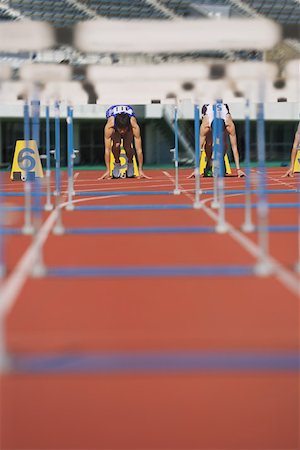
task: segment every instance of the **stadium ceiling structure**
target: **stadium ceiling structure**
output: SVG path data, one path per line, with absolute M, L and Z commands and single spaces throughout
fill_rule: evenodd
M 299 26 L 300 20 L 300 0 L 105 0 L 0 0 L 0 80 L 2 84 L 2 95 L 9 96 L 12 88 L 2 82 L 6 80 L 14 82 L 13 88 L 18 89 L 18 82 L 35 84 L 35 88 L 41 85 L 49 98 L 57 94 L 58 85 L 52 86 L 51 81 L 60 82 L 61 96 L 65 96 L 68 88 L 72 99 L 76 88 L 80 99 L 88 95 L 88 103 L 93 103 L 108 90 L 116 91 L 118 84 L 107 88 L 114 69 L 129 66 L 142 69 L 145 65 L 149 77 L 149 67 L 155 65 L 159 75 L 158 65 L 162 65 L 170 79 L 179 78 L 177 64 L 176 74 L 170 75 L 168 70 L 174 71 L 174 63 L 185 63 L 182 87 L 185 97 L 187 91 L 197 89 L 197 80 L 192 80 L 193 69 L 201 79 L 199 72 L 202 62 L 209 72 L 205 77 L 209 80 L 206 91 L 210 89 L 209 82 L 224 78 L 224 62 L 230 67 L 231 63 L 248 62 L 275 63 L 276 68 L 270 92 L 277 100 L 279 93 L 272 91 L 273 87 L 285 89 L 284 98 L 293 99 L 298 91 L 299 75 L 300 42 Z M 20 84 L 18 98 L 24 98 L 26 87 Z M 160 94 L 168 97 L 171 87 L 169 79 L 167 91 Z M 90 70 L 91 66 L 101 67 L 101 73 Z M 241 32 L 234 24 L 242 21 Z M 149 80 L 143 88 L 143 92 L 149 90 Z M 159 87 L 164 91 L 164 83 L 161 79 Z M 292 78 L 285 87 L 285 77 Z M 105 67 L 109 68 L 109 76 L 105 75 Z M 117 77 L 121 77 L 121 71 L 117 70 Z M 141 75 L 139 81 L 145 81 L 145 77 Z M 240 91 L 244 91 L 246 86 L 241 86 Z M 255 19 L 255 30 L 251 23 Z M 201 89 L 206 84 L 201 81 Z M 185 72 L 190 68 L 188 76 Z M 116 29 L 121 32 L 115 34 Z
M 7 51 L 1 51 L 0 60 L 12 60 L 17 64 L 29 59 L 39 62 L 68 63 L 75 66 L 98 63 L 103 64 L 127 63 L 133 60 L 152 63 L 167 62 L 178 59 L 192 61 L 205 57 L 210 58 L 220 58 L 231 61 L 236 60 L 261 59 L 261 54 L 254 49 L 248 52 L 242 51 L 207 51 L 184 53 L 153 55 L 142 54 L 137 55 L 102 52 L 81 52 L 73 46 L 73 34 L 74 26 L 80 22 L 102 18 L 124 20 L 132 20 L 154 19 L 164 21 L 168 21 L 180 18 L 190 19 L 199 18 L 221 18 L 262 17 L 270 19 L 281 25 L 283 32 L 283 41 L 267 54 L 267 59 L 284 64 L 288 59 L 300 57 L 300 0 L 153 0 L 46 0 L 0 0 L 0 21 L 18 21 L 24 19 L 46 22 L 50 24 L 55 28 L 56 44 L 53 49 L 45 51 L 27 53 L 23 51 L 17 54 Z

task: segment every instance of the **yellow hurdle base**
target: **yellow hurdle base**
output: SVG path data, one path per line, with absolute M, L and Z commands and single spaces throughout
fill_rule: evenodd
M 120 178 L 126 178 L 127 171 L 128 165 L 128 161 L 126 153 L 124 149 L 125 148 L 121 148 L 120 155 L 120 161 L 121 165 L 120 174 Z M 114 167 L 115 163 L 115 159 L 113 154 L 111 151 L 110 160 L 110 176 L 112 176 L 112 174 Z M 135 177 L 139 176 L 138 166 L 137 165 L 136 158 L 137 157 L 133 156 L 134 174 Z
M 36 141 L 32 140 L 24 141 L 26 140 L 17 140 L 16 142 L 11 172 L 10 179 L 14 181 L 23 180 L 21 181 L 30 180 L 34 180 L 35 177 L 42 178 L 44 177 L 39 152 L 37 146 Z
M 203 175 L 204 171 L 206 167 L 207 163 L 206 153 L 205 150 L 202 150 L 201 152 L 200 165 L 200 175 Z M 232 173 L 229 161 L 228 156 L 226 153 L 224 156 L 224 160 L 226 172 L 226 174 L 230 175 Z M 212 162 L 214 158 L 214 152 L 212 156 Z
M 294 164 L 293 171 L 295 173 L 299 173 L 300 171 L 300 150 L 297 150 L 297 152 Z

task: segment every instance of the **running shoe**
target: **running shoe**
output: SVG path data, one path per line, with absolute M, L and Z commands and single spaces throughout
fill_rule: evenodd
M 212 167 L 206 167 L 204 170 L 204 177 L 213 177 L 213 172 Z
M 121 163 L 115 163 L 114 168 L 112 174 L 113 178 L 119 178 L 120 176 Z
M 127 177 L 129 178 L 133 178 L 134 176 L 134 167 L 133 163 L 128 163 L 127 173 Z

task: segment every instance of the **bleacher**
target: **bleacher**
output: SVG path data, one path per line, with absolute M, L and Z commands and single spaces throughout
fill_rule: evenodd
M 79 21 L 86 20 L 92 18 L 84 11 L 76 8 L 67 2 L 59 0 L 51 0 L 51 2 L 44 0 L 10 0 L 9 4 L 13 8 L 19 10 L 24 16 L 33 20 L 49 22 L 58 27 L 70 26 Z
M 242 0 L 248 5 L 259 13 L 282 24 L 300 24 L 300 4 L 295 0 L 263 0 Z
M 162 9 L 164 8 L 172 14 L 179 17 L 196 17 L 208 15 L 204 8 L 227 7 L 229 12 L 229 17 L 238 17 L 251 15 L 251 10 L 276 21 L 282 24 L 296 24 L 300 23 L 300 4 L 295 0 L 242 0 L 238 1 L 226 0 L 158 0 L 152 4 L 144 0 L 135 1 L 129 0 L 101 0 L 70 1 L 54 0 L 50 1 L 44 0 L 10 0 L 5 4 L 13 10 L 19 11 L 24 16 L 36 20 L 43 20 L 51 22 L 57 27 L 70 26 L 80 21 L 90 19 L 94 17 L 134 19 L 145 19 L 149 18 L 158 19 L 168 19 L 168 14 Z M 0 20 L 8 20 L 14 18 L 6 10 L 0 8 Z M 251 8 L 248 11 L 245 7 Z
M 137 1 L 127 0 L 105 0 L 100 2 L 99 0 L 89 0 L 84 3 L 98 15 L 108 18 L 126 18 L 135 19 L 139 18 L 143 19 L 147 19 L 151 18 L 156 19 L 165 18 L 165 15 L 160 11 L 142 0 Z

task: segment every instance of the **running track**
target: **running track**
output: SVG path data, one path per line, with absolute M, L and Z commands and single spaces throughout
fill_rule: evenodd
M 30 236 L 7 236 L 8 277 L 2 282 L 0 311 L 7 310 L 5 339 L 10 353 L 16 356 L 16 371 L 1 377 L 1 407 L 0 448 L 4 450 L 81 449 L 132 449 L 299 450 L 299 278 L 293 269 L 298 256 L 298 232 L 270 232 L 270 256 L 274 269 L 272 276 L 260 277 L 248 274 L 233 276 L 159 276 L 59 277 L 31 278 L 30 271 L 35 249 Z M 72 234 L 56 236 L 51 233 L 54 214 L 44 213 L 40 237 L 44 242 L 43 257 L 46 267 L 104 267 L 110 270 L 117 266 L 130 268 L 199 267 L 252 267 L 258 256 L 257 235 L 241 233 L 240 227 L 244 219 L 243 208 L 226 208 L 226 219 L 231 228 L 227 234 L 206 233 Z M 97 180 L 100 174 L 94 171 L 78 172 L 75 183 L 76 192 L 116 191 L 107 197 L 77 195 L 75 205 L 134 205 L 193 204 L 194 181 L 185 179 L 189 171 L 180 171 L 181 195 L 118 196 L 118 191 L 171 191 L 174 187 L 174 172 L 157 170 L 148 172 L 153 178 L 149 180 Z M 205 206 L 200 209 L 63 211 L 63 223 L 66 228 L 157 227 L 215 227 L 217 211 L 210 208 L 212 194 L 204 194 L 201 198 Z M 270 208 L 269 223 L 273 225 L 298 225 L 297 208 Z M 270 169 L 266 187 L 277 190 L 296 189 L 297 179 L 281 179 L 281 169 Z M 278 193 L 268 195 L 270 204 L 298 203 L 297 193 Z M 244 179 L 227 178 L 226 189 L 244 189 Z M 226 205 L 244 203 L 244 194 L 228 194 Z M 6 180 L 4 188 L 11 192 L 22 191 L 24 185 Z M 22 226 L 22 213 L 12 213 L 10 227 Z M 4 204 L 22 205 L 23 198 L 9 197 Z M 212 179 L 201 179 L 202 189 L 212 190 Z M 256 208 L 252 219 L 256 222 Z

